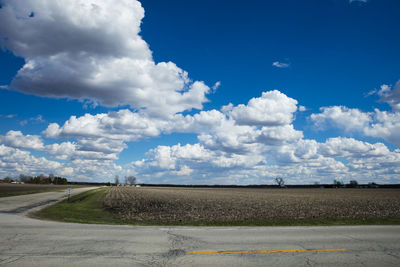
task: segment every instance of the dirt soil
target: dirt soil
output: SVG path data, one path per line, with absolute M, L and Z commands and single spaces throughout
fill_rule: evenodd
M 255 221 L 266 221 L 294 219 L 358 219 L 381 218 L 400 218 L 400 189 L 264 189 L 242 188 L 193 188 L 113 187 L 104 198 L 104 207 L 120 215 L 123 219 L 141 222 L 170 223 L 195 222 L 232 222 Z

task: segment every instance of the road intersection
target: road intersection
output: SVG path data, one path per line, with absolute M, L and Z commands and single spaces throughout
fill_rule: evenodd
M 60 192 L 58 198 L 51 194 L 45 193 L 0 199 L 0 265 L 13 266 L 128 266 L 301 266 L 400 266 L 400 226 L 343 226 L 321 227 L 175 227 L 79 224 L 43 221 L 26 217 L 27 212 L 41 208 L 41 204 L 53 203 L 65 197 L 65 192 Z

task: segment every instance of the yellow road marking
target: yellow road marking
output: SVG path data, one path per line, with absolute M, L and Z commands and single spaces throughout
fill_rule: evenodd
M 222 254 L 260 254 L 281 253 L 290 253 L 311 252 L 327 252 L 342 251 L 346 251 L 346 249 L 293 249 L 291 250 L 258 250 L 238 251 L 190 251 L 185 253 L 188 254 L 199 254 L 203 255 Z

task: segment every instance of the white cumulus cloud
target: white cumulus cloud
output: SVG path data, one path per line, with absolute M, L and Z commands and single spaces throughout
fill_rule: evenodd
M 381 143 L 372 144 L 350 138 L 339 137 L 335 138 L 330 138 L 324 143 L 320 145 L 319 150 L 321 154 L 325 156 L 344 157 L 357 157 L 355 158 L 371 157 L 384 156 L 390 153 L 389 149 L 385 145 Z
M 375 137 L 379 137 L 384 139 L 391 143 L 397 145 L 395 146 L 400 147 L 400 112 L 395 112 L 381 111 L 375 108 L 375 112 L 373 118 L 373 122 L 369 126 L 364 128 L 365 135 Z
M 0 136 L 0 142 L 5 144 L 8 146 L 15 148 L 30 149 L 39 150 L 43 150 L 44 146 L 43 141 L 39 135 L 23 135 L 21 131 L 15 131 L 11 130 L 7 132 L 5 136 Z
M 3 0 L 0 12 L 0 43 L 15 54 L 25 59 L 25 64 L 18 72 L 11 84 L 11 88 L 26 93 L 50 97 L 64 97 L 89 101 L 106 106 L 129 105 L 133 108 L 154 116 L 164 117 L 190 109 L 202 109 L 202 104 L 207 100 L 206 95 L 211 89 L 201 81 L 190 81 L 187 73 L 172 62 L 154 62 L 149 46 L 140 36 L 140 25 L 145 13 L 139 1 L 132 0 L 113 1 L 109 0 L 70 0 L 66 6 L 63 2 L 50 0 Z
M 41 173 L 60 173 L 64 171 L 64 167 L 60 162 L 48 160 L 43 157 L 37 157 L 30 154 L 30 152 L 0 144 L 0 175 L 9 175 L 16 176 L 21 173 L 27 173 L 33 175 L 37 175 Z
M 392 108 L 395 112 L 400 112 L 400 81 L 399 79 L 393 88 L 391 86 L 384 84 L 380 87 L 382 88 L 376 93 L 381 97 L 381 101 L 387 102 Z
M 240 125 L 254 125 L 273 126 L 289 124 L 293 121 L 293 113 L 297 111 L 297 101 L 276 90 L 267 92 L 263 92 L 261 97 L 250 99 L 247 105 L 241 104 L 235 107 L 231 105 L 224 107 L 224 111 Z
M 316 114 L 312 114 L 311 119 L 315 124 L 319 128 L 323 129 L 327 127 L 335 127 L 343 129 L 346 131 L 361 130 L 368 125 L 371 119 L 370 114 L 362 112 L 358 109 L 352 109 L 342 106 L 334 106 L 330 107 L 324 107 L 320 109 L 323 112 Z
M 400 145 L 400 138 L 398 133 L 400 132 L 400 112 L 383 111 L 376 109 L 372 112 L 363 112 L 358 109 L 352 109 L 340 106 L 329 107 L 321 108 L 322 113 L 312 114 L 311 119 L 315 124 L 315 126 L 324 129 L 329 127 L 333 127 L 347 131 L 345 132 L 350 132 L 354 131 L 365 135 L 371 137 L 381 138 L 399 147 Z

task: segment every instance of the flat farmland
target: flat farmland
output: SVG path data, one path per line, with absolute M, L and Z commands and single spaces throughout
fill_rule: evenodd
M 327 221 L 328 225 L 334 221 L 345 224 L 364 221 L 372 223 L 376 220 L 393 219 L 398 223 L 400 216 L 400 189 L 394 189 L 264 189 L 242 188 L 163 188 L 143 187 L 139 188 L 129 187 L 114 187 L 104 197 L 103 204 L 106 209 L 117 215 L 125 222 L 159 224 L 227 224 L 250 225 L 257 224 L 266 225 L 275 223 L 280 224 L 293 221 L 300 221 L 315 223 Z
M 5 184 L 0 184 L 0 197 L 4 197 L 11 196 L 28 194 L 44 192 L 55 191 L 60 190 L 64 190 L 67 188 L 76 188 L 81 187 L 83 186 L 69 185 L 64 185 L 32 184 L 13 184 L 3 183 Z

